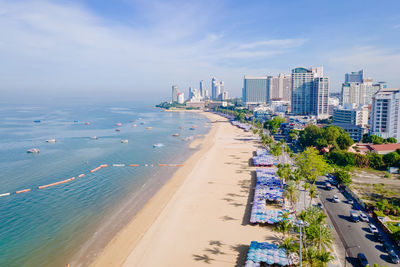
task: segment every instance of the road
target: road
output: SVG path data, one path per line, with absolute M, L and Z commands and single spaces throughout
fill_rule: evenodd
M 357 264 L 357 254 L 360 252 L 364 253 L 367 257 L 370 266 L 372 266 L 376 263 L 380 265 L 393 266 L 397 266 L 396 264 L 392 264 L 381 243 L 375 241 L 373 234 L 369 230 L 368 223 L 361 221 L 357 223 L 353 222 L 350 217 L 350 211 L 353 210 L 351 205 L 347 203 L 347 198 L 335 187 L 330 191 L 325 189 L 325 177 L 321 177 L 317 183 L 318 189 L 320 193 L 320 199 L 329 215 L 336 230 L 347 252 L 347 265 L 349 266 Z M 332 201 L 333 195 L 338 196 L 341 201 L 339 203 L 335 203 Z M 378 227 L 379 231 L 384 235 L 387 241 L 387 237 L 376 223 L 373 224 Z M 394 251 L 399 255 L 399 250 Z M 369 221 L 373 222 L 372 217 Z

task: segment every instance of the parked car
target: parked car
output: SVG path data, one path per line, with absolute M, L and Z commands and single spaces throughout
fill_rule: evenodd
M 359 215 L 360 219 L 364 222 L 369 222 L 369 218 L 368 217 L 365 213 L 361 212 Z
M 359 222 L 359 217 L 356 211 L 350 211 L 350 215 L 353 221 L 355 222 Z
M 383 243 L 383 246 L 386 252 L 388 252 L 393 251 L 392 244 L 391 246 L 390 242 L 387 241 Z
M 347 199 L 348 204 L 353 205 L 354 203 L 355 202 L 351 199 L 349 199 L 348 201 Z
M 326 190 L 332 190 L 333 189 L 330 183 L 328 182 L 326 182 Z
M 400 262 L 399 258 L 393 250 L 392 251 L 388 251 L 390 252 L 388 253 L 390 258 L 392 262 L 393 263 L 398 264 Z
M 378 230 L 375 225 L 374 226 L 371 222 L 369 225 L 369 228 L 372 234 L 373 233 L 378 232 Z
M 362 253 L 358 253 L 357 257 L 359 261 L 360 264 L 362 264 L 360 265 L 364 267 L 369 266 L 368 260 L 367 260 L 366 256 Z
M 331 184 L 336 186 L 337 184 L 338 186 L 338 182 L 337 181 L 332 179 L 330 182 Z
M 381 233 L 377 232 L 376 233 L 375 231 L 374 236 L 376 240 L 376 241 L 380 242 L 384 242 L 384 237 Z
M 338 203 L 340 202 L 340 200 L 335 194 L 333 197 L 333 202 Z

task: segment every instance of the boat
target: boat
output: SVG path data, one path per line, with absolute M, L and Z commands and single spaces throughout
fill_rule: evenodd
M 142 125 L 145 123 L 143 122 L 139 123 Z
M 86 122 L 83 124 L 87 125 L 90 125 L 90 122 Z
M 55 143 L 56 141 L 56 139 L 49 139 L 45 141 L 48 143 Z
M 182 126 L 180 126 L 179 129 L 184 129 L 184 127 Z
M 151 130 L 153 128 L 151 127 L 146 127 L 147 130 Z
M 120 143 L 126 143 L 130 142 L 126 139 L 124 139 L 120 141 L 122 142 Z
M 191 130 L 195 130 L 197 128 L 193 127 L 188 128 Z
M 40 120 L 34 120 L 35 123 L 40 123 L 42 121 Z
M 117 123 L 114 125 L 118 126 L 122 126 L 122 123 Z
M 74 123 L 78 123 L 78 120 L 74 120 Z
M 132 127 L 136 127 L 138 125 L 134 124 L 133 123 Z
M 96 136 L 92 136 L 91 139 L 96 140 L 99 138 Z
M 114 164 L 111 166 L 116 167 L 123 167 L 126 165 L 124 164 Z
M 176 133 L 171 136 L 177 137 L 180 135 L 177 133 Z
M 33 149 L 29 149 L 28 148 L 27 153 L 35 153 L 35 154 L 40 152 L 40 150 L 36 148 L 31 148 Z
M 120 129 L 115 129 L 115 131 L 120 132 Z
M 161 147 L 165 146 L 161 143 L 157 143 L 152 146 L 155 148 Z

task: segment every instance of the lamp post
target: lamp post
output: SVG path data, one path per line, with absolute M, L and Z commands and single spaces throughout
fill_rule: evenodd
M 359 245 L 355 245 L 353 246 L 345 247 L 345 257 L 344 261 L 345 259 L 345 264 L 344 266 L 346 267 L 347 263 L 347 256 L 351 256 L 347 253 L 347 249 L 357 248 L 355 247 L 360 248 L 360 247 Z
M 300 239 L 299 246 L 299 253 L 300 267 L 302 267 L 302 228 L 308 226 L 308 223 L 301 220 L 299 220 L 295 223 L 298 227 L 299 225 L 300 231 L 300 237 L 299 241 Z

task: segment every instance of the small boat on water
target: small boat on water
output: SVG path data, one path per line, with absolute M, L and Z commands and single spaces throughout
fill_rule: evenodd
M 193 127 L 188 128 L 191 130 L 195 130 L 197 128 Z
M 132 127 L 137 127 L 137 125 L 135 124 L 133 124 Z
M 120 132 L 120 129 L 115 129 L 115 131 Z
M 145 123 L 143 122 L 139 123 L 142 125 Z
M 49 139 L 45 141 L 48 143 L 56 143 L 56 139 Z
M 40 120 L 34 120 L 35 123 L 40 123 L 42 121 Z
M 147 130 L 151 130 L 153 128 L 151 127 L 146 127 Z
M 176 133 L 171 136 L 177 137 L 180 135 L 177 133 Z
M 153 148 L 157 148 L 162 147 L 165 145 L 161 143 L 157 143 L 153 145 Z
M 118 126 L 122 126 L 122 123 L 117 123 L 114 125 Z
M 124 164 L 114 164 L 111 166 L 116 167 L 123 167 L 126 165 Z
M 83 124 L 87 125 L 90 125 L 90 122 L 86 122 Z
M 40 152 L 40 150 L 36 148 L 31 148 L 33 149 L 29 149 L 28 148 L 27 153 L 32 153 L 36 154 Z
M 186 137 L 182 140 L 186 141 L 189 141 L 194 139 L 194 137 L 192 136 L 187 136 L 189 137 Z
M 122 142 L 120 143 L 126 143 L 130 142 L 126 139 L 124 139 L 120 141 Z
M 97 140 L 99 138 L 96 136 L 92 136 L 91 139 L 93 140 Z

